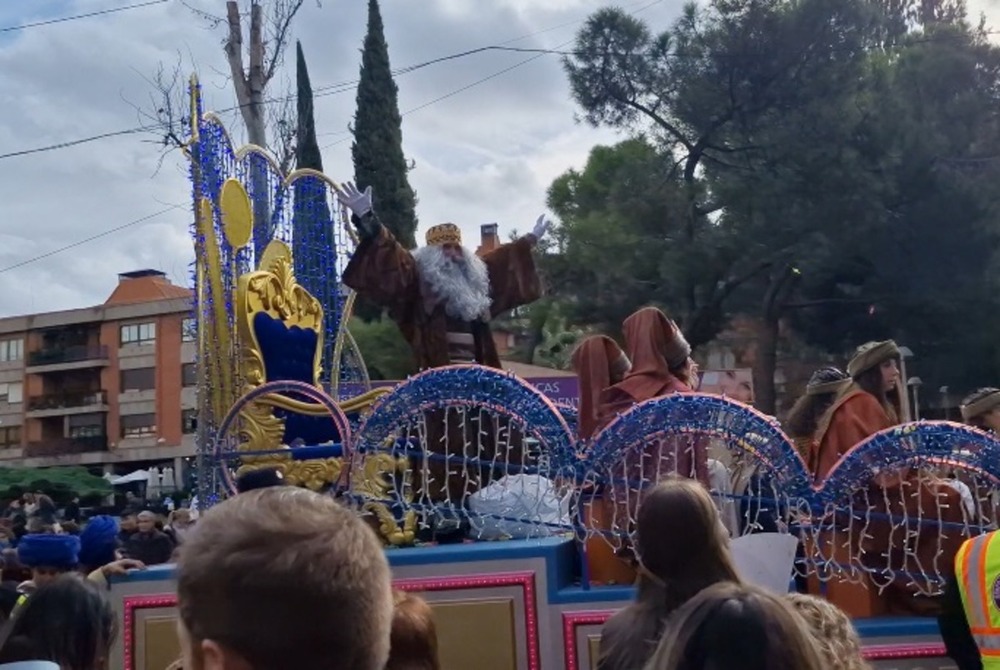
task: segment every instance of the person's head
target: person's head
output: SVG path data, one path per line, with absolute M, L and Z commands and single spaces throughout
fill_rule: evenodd
M 426 245 L 411 252 L 420 277 L 429 294 L 423 297 L 432 305 L 441 303 L 447 314 L 453 318 L 469 321 L 481 319 L 487 314 L 491 303 L 489 277 L 485 263 L 475 254 L 462 246 L 460 229 L 454 224 L 446 223 L 431 227 L 427 232 Z
M 179 631 L 186 670 L 279 670 L 292 667 L 320 670 L 381 670 L 388 658 L 393 601 L 388 564 L 374 532 L 356 515 L 329 497 L 294 487 L 272 487 L 237 495 L 201 514 L 196 529 L 181 546 L 177 564 Z
M 131 512 L 126 512 L 120 516 L 120 530 L 126 532 L 134 532 L 137 528 L 137 519 L 135 513 Z
M 675 607 L 706 586 L 721 581 L 739 581 L 728 546 L 728 536 L 708 491 L 698 481 L 677 477 L 670 477 L 656 485 L 646 494 L 639 507 L 636 522 L 636 554 L 641 567 L 640 574 L 661 584 L 665 589 L 667 597 Z M 684 542 L 677 542 L 675 538 L 684 538 Z
M 281 470 L 276 468 L 262 468 L 248 471 L 238 476 L 236 483 L 237 493 L 244 493 L 253 490 L 275 486 L 284 486 L 284 476 Z
M 169 521 L 172 528 L 185 528 L 189 526 L 193 523 L 190 510 L 185 508 L 180 508 L 171 512 Z
M 899 361 L 901 357 L 901 353 L 895 342 L 891 340 L 879 342 L 869 342 L 860 346 L 856 351 L 854 356 L 848 364 L 847 372 L 861 388 L 880 399 L 884 399 L 890 391 L 898 391 L 897 386 L 900 380 Z
M 824 367 L 815 371 L 808 381 L 804 395 L 799 398 L 790 410 L 785 422 L 785 429 L 791 437 L 810 437 L 816 432 L 820 419 L 832 404 L 839 393 L 850 384 L 850 377 L 844 372 L 834 367 Z
M 782 599 L 754 587 L 732 583 L 720 583 L 701 591 L 675 613 L 667 627 L 652 658 L 646 666 L 647 670 L 815 670 L 826 670 L 821 657 L 804 622 Z
M 592 437 L 598 426 L 599 421 L 598 412 L 601 392 L 608 387 L 622 380 L 628 372 L 631 366 L 629 359 L 614 340 L 604 335 L 594 335 L 586 338 L 577 345 L 571 356 L 572 367 L 579 380 L 579 437 L 584 440 Z
M 995 432 L 1000 432 L 1000 389 L 988 387 L 978 389 L 962 400 L 960 407 L 963 419 L 968 424 L 974 427 Z
M 94 570 L 115 561 L 118 542 L 118 525 L 113 517 L 101 515 L 90 519 L 80 535 L 80 547 L 79 562 L 86 570 Z
M 61 670 L 107 670 L 109 654 L 116 632 L 115 615 L 105 596 L 96 585 L 76 575 L 66 574 L 39 588 L 28 600 L 14 622 L 8 642 L 0 653 L 0 662 L 9 662 L 33 660 L 47 660 L 57 663 Z
M 803 594 L 793 593 L 786 596 L 786 600 L 805 622 L 814 641 L 823 658 L 823 666 L 825 670 L 867 670 L 871 668 L 863 658 L 860 640 L 849 617 L 835 605 L 821 598 Z
M 869 342 L 860 346 L 848 364 L 847 370 L 855 385 L 877 399 L 885 408 L 891 419 L 896 420 L 901 417 L 900 374 L 899 364 L 901 354 L 895 342 L 889 340 L 881 342 Z
M 156 514 L 150 511 L 141 511 L 136 518 L 136 524 L 137 528 L 140 533 L 152 533 L 156 528 L 156 523 L 157 519 Z
M 60 575 L 75 570 L 79 562 L 80 538 L 74 535 L 62 534 L 28 534 L 21 538 L 17 548 L 18 557 L 21 564 L 31 569 L 32 579 L 38 588 L 52 581 Z
M 116 632 L 114 611 L 104 594 L 96 585 L 76 575 L 63 575 L 35 591 L 16 618 L 8 641 L 0 655 L 0 662 L 43 660 L 58 663 L 61 670 L 107 670 L 110 651 Z
M 653 487 L 641 502 L 637 515 L 635 553 L 640 566 L 636 602 L 622 611 L 620 633 L 604 650 L 613 667 L 641 668 L 648 660 L 669 616 L 698 592 L 710 585 L 726 581 L 739 581 L 728 547 L 728 536 L 708 492 L 696 481 L 672 476 Z
M 431 608 L 422 598 L 402 591 L 396 591 L 394 595 L 394 608 L 391 633 L 390 655 L 384 670 L 440 670 L 437 636 Z
M 626 353 L 632 364 L 631 370 L 622 384 L 630 394 L 640 400 L 651 398 L 662 388 L 664 380 L 673 376 L 693 388 L 697 383 L 697 366 L 690 357 L 691 349 L 677 325 L 660 310 L 654 307 L 646 307 L 635 312 L 623 321 L 623 334 L 626 347 Z

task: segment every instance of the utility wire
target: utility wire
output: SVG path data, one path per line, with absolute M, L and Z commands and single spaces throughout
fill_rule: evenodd
M 509 39 L 494 46 L 486 46 L 451 54 L 394 70 L 394 76 L 407 74 L 437 64 L 489 51 L 525 51 L 521 49 L 505 47 L 506 45 L 571 25 L 579 24 L 587 19 L 583 18 L 571 21 Z M 161 128 L 157 125 L 147 125 L 103 133 L 68 141 L 0 154 L 0 160 L 13 158 L 67 148 L 113 137 L 152 131 Z M 352 90 L 360 81 L 356 79 L 314 88 L 314 98 L 343 93 Z M 144 3 L 72 17 L 66 17 L 49 21 L 49 23 L 71 20 L 113 11 L 119 11 L 163 3 L 169 0 L 152 0 Z M 514 68 L 509 68 L 441 97 L 438 101 L 448 98 L 471 87 L 500 75 Z M 262 104 L 276 104 L 290 101 L 294 95 L 264 100 Z M 220 114 L 240 110 L 244 105 L 237 105 L 215 111 Z M 665 0 L 655 0 L 635 10 L 636 14 Z M 0 30 L 13 30 L 29 27 L 37 24 L 27 24 Z M 551 50 L 537 50 L 539 54 L 550 53 L 565 53 Z M 331 133 L 337 135 L 349 134 L 349 130 Z M 424 105 L 434 104 L 432 100 Z M 38 22 L 39 26 L 48 22 Z M 512 67 L 520 67 L 519 63 Z
M 67 22 L 87 18 L 121 12 L 165 3 L 170 0 L 147 0 L 149 1 L 113 8 L 111 8 L 74 15 L 44 20 L 12 26 L 0 27 L 0 33 L 12 32 L 25 29 Z
M 64 246 L 0 269 L 0 273 L 5 273 L 12 270 L 20 268 L 38 261 L 80 246 L 147 221 L 154 218 L 178 209 L 185 209 L 185 207 L 180 205 L 173 205 L 165 209 L 132 221 Z

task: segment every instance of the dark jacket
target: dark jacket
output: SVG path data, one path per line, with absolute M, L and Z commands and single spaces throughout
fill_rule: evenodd
M 951 576 L 946 583 L 944 593 L 941 600 L 941 611 L 938 617 L 940 633 L 946 648 L 948 656 L 956 663 L 958 670 L 983 670 L 981 656 L 970 629 L 963 606 L 957 577 Z

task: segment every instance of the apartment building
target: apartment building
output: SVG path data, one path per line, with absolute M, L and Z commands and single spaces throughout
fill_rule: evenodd
M 104 304 L 93 307 L 0 319 L 0 466 L 44 467 L 58 465 L 80 465 L 121 475 L 139 468 L 169 465 L 181 474 L 186 459 L 195 455 L 195 327 L 190 317 L 191 291 L 171 283 L 163 273 L 152 269 L 120 274 L 118 284 Z

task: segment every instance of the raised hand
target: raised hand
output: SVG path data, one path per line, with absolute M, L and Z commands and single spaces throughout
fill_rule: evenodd
M 541 214 L 537 219 L 531 234 L 538 240 L 539 240 L 548 232 L 552 225 L 551 221 L 547 220 L 544 214 Z
M 355 216 L 362 217 L 372 210 L 372 187 L 370 186 L 363 192 L 358 189 L 352 182 L 346 182 L 340 187 L 334 187 L 339 199 L 346 207 L 350 209 Z

